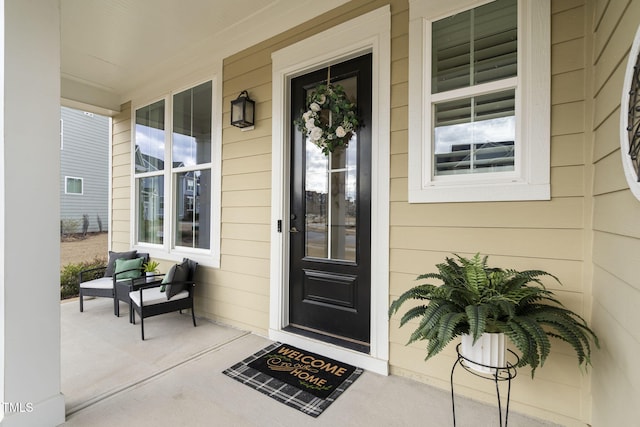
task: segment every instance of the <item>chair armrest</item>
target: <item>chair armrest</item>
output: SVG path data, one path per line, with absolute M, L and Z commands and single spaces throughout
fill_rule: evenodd
M 98 267 L 90 269 L 83 270 L 78 273 L 79 283 L 85 282 L 86 281 L 95 279 L 104 275 L 104 271 L 106 270 L 106 266 L 102 267 Z M 90 275 L 90 279 L 83 279 L 86 275 Z M 102 275 L 97 274 L 102 271 Z

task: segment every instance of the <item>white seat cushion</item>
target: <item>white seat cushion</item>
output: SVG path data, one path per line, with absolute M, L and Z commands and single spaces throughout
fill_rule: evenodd
M 103 277 L 96 279 L 80 283 L 80 288 L 103 289 L 113 289 L 113 277 Z
M 166 292 L 160 292 L 160 287 L 152 287 L 154 288 L 143 289 L 143 301 L 145 306 L 166 302 L 167 300 L 167 296 Z M 130 299 L 138 306 L 140 306 L 140 291 L 134 291 L 129 294 Z M 184 290 L 179 293 L 175 295 L 171 298 L 171 301 L 187 298 L 189 294 L 188 290 Z

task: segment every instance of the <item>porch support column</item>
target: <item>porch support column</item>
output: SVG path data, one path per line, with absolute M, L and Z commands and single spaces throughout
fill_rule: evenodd
M 60 73 L 60 9 L 58 0 L 0 0 L 0 54 L 2 76 L 0 87 L 0 355 L 2 366 L 0 373 L 0 414 L 3 426 L 55 426 L 64 422 L 64 399 L 61 393 L 59 269 L 60 245 L 59 241 Z

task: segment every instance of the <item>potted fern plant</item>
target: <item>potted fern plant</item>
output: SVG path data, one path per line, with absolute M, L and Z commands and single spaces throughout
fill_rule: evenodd
M 437 354 L 457 336 L 462 336 L 463 346 L 461 353 L 466 359 L 476 361 L 479 365 L 470 364 L 472 368 L 486 373 L 486 366 L 504 366 L 504 343 L 501 352 L 502 360 L 481 361 L 466 352 L 469 345 L 478 345 L 483 334 L 503 334 L 512 342 L 519 352 L 519 361 L 516 366 L 530 366 L 534 376 L 536 368 L 543 365 L 550 352 L 552 337 L 565 341 L 575 350 L 579 366 L 590 365 L 591 343 L 598 347 L 598 338 L 581 316 L 563 307 L 552 292 L 543 285 L 541 278 L 549 277 L 561 283 L 554 275 L 538 270 L 521 271 L 488 267 L 487 258 L 476 254 L 471 260 L 458 255 L 453 258 L 447 257 L 445 262 L 436 265 L 438 272 L 420 275 L 417 280 L 435 279 L 441 281 L 440 285 L 422 284 L 409 289 L 391 304 L 389 311 L 390 318 L 407 300 L 419 300 L 419 304 L 409 309 L 400 320 L 401 327 L 413 319 L 419 320 L 418 326 L 410 337 L 408 344 L 421 340 L 428 341 L 426 360 Z

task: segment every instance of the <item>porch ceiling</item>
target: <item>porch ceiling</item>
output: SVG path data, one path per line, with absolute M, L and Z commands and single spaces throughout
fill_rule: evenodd
M 116 110 L 127 94 L 155 77 L 171 63 L 184 60 L 189 53 L 193 56 L 198 52 L 223 58 L 267 38 L 282 32 L 349 1 L 347 0 L 194 0 L 61 0 L 61 71 L 63 100 L 91 105 L 110 110 Z

